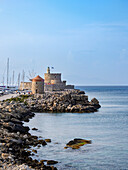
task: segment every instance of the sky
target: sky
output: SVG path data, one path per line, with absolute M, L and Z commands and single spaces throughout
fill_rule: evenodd
M 67 83 L 78 85 L 128 85 L 128 0 L 21 0 L 0 0 L 0 79 L 0 84 L 5 76 L 5 83 L 6 85 L 7 67 L 7 57 L 10 61 L 9 76 L 12 77 L 13 69 L 15 72 L 15 82 L 16 84 L 18 74 L 25 71 L 25 80 L 28 81 L 29 72 L 38 74 L 43 78 L 48 66 L 55 68 L 50 71 L 55 72 L 62 72 L 62 80 L 67 80 Z

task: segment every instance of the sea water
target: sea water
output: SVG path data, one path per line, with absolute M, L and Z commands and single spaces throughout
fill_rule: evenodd
M 88 95 L 90 101 L 94 96 L 100 101 L 101 107 L 98 112 L 92 113 L 43 113 L 36 113 L 35 117 L 27 124 L 31 129 L 34 127 L 38 128 L 38 131 L 34 131 L 30 130 L 31 133 L 38 136 L 42 136 L 44 139 L 49 138 L 53 141 L 45 146 L 38 149 L 37 148 L 38 154 L 33 157 L 38 160 L 44 159 L 49 160 L 55 160 L 59 162 L 59 163 L 55 165 L 58 169 L 71 170 L 81 170 L 92 169 L 97 170 L 101 169 L 105 170 L 109 169 L 111 170 L 116 169 L 114 170 L 122 169 L 120 170 L 128 169 L 128 86 L 81 86 L 77 88 L 84 91 Z M 92 140 L 92 144 L 82 146 L 80 149 L 64 149 L 65 145 L 74 138 L 80 138 Z

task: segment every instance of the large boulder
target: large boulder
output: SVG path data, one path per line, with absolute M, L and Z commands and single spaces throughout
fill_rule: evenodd
M 99 108 L 101 107 L 98 100 L 95 98 L 93 98 L 90 103 L 91 105 L 98 109 Z
M 72 140 L 67 143 L 65 148 L 71 147 L 73 149 L 78 149 L 82 146 L 86 144 L 91 144 L 92 143 L 91 140 L 87 140 L 78 138 L 74 138 L 76 139 Z
M 95 104 L 99 104 L 99 101 L 95 98 L 94 97 L 91 101 L 91 103 Z

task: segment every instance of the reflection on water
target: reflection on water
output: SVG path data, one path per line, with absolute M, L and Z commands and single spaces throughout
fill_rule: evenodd
M 87 94 L 90 98 L 96 97 L 100 102 L 102 106 L 98 112 L 90 114 L 68 113 L 52 114 L 50 113 L 37 113 L 35 117 L 28 123 L 26 123 L 30 128 L 35 127 L 39 129 L 38 131 L 30 131 L 33 135 L 41 136 L 44 138 L 49 138 L 53 141 L 46 146 L 39 149 L 37 149 L 39 157 L 34 156 L 37 159 L 52 159 L 60 162 L 55 166 L 59 169 L 70 169 L 74 170 L 83 169 L 128 169 L 128 159 L 127 161 L 128 153 L 128 147 L 127 143 L 128 137 L 128 99 L 128 87 L 107 87 L 81 87 L 80 86 L 81 90 L 85 90 Z M 76 150 L 69 149 L 65 150 L 64 147 L 68 141 L 77 137 L 93 140 L 91 145 L 83 145 L 80 149 Z

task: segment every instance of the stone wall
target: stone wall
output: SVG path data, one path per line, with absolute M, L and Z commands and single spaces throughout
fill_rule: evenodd
M 47 84 L 44 85 L 44 89 L 45 93 L 47 91 L 53 91 L 53 85 L 51 84 L 47 85 Z
M 55 83 L 60 83 L 61 81 L 61 73 L 54 73 L 56 74 L 50 73 L 51 74 L 45 73 L 44 76 L 45 83 L 48 83 L 46 84 L 51 83 L 51 80 L 55 80 L 57 82 Z
M 74 89 L 74 85 L 67 85 L 66 84 L 65 89 Z
M 34 94 L 38 93 L 36 94 L 43 94 L 44 92 L 44 82 L 43 81 L 37 82 L 33 81 L 35 82 L 32 82 L 32 93 Z
M 65 83 L 62 82 L 58 84 L 45 84 L 44 87 L 44 91 L 63 91 L 65 88 Z
M 31 90 L 32 86 L 32 82 L 23 82 L 25 83 L 21 82 L 20 84 L 20 88 L 19 89 L 21 90 L 26 89 L 27 90 Z

